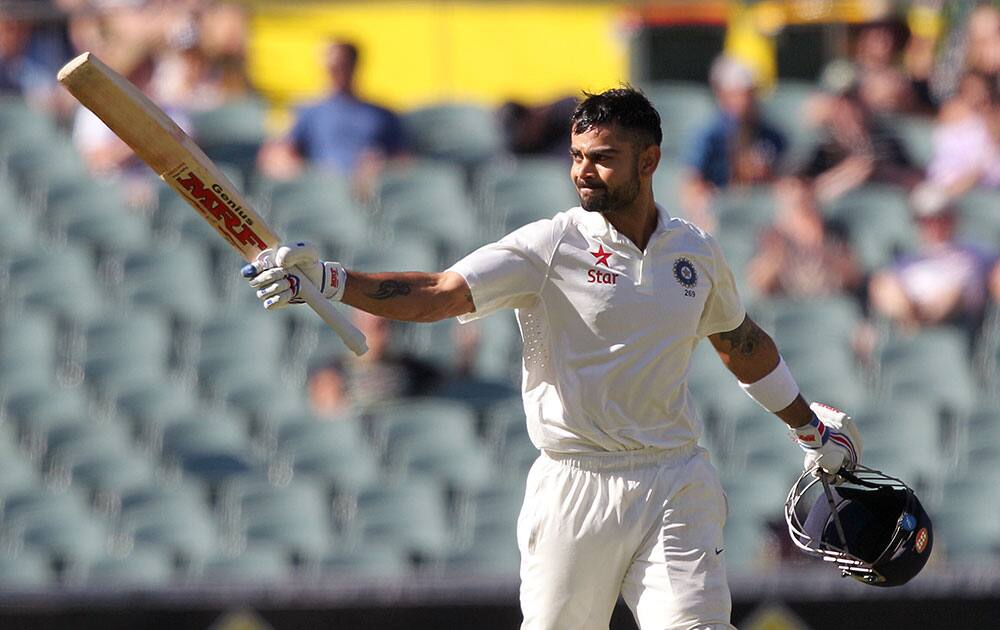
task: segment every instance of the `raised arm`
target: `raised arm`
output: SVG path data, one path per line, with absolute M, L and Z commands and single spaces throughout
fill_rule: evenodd
M 346 284 L 342 302 L 359 309 L 391 319 L 418 322 L 431 322 L 473 312 L 475 308 L 469 286 L 460 274 L 453 272 L 429 273 L 417 272 L 369 273 L 346 271 Z
M 781 359 L 777 348 L 772 338 L 748 316 L 739 326 L 731 331 L 710 335 L 709 340 L 726 366 L 743 385 L 757 383 L 775 371 Z M 798 428 L 808 423 L 813 415 L 808 404 L 800 394 L 788 406 L 773 413 L 792 428 Z

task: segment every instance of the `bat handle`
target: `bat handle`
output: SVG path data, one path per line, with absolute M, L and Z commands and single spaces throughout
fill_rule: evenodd
M 306 275 L 300 271 L 298 275 L 300 279 L 299 295 L 323 320 L 326 324 L 338 334 L 348 348 L 358 356 L 363 355 L 368 349 L 366 339 L 363 333 L 350 322 L 348 318 L 337 309 L 330 300 L 326 299 L 310 281 Z

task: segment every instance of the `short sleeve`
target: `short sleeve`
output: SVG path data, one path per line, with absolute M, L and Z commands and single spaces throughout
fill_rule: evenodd
M 742 323 L 746 316 L 746 311 L 738 292 L 733 273 L 718 244 L 713 238 L 709 237 L 708 242 L 712 251 L 714 262 L 714 269 L 711 291 L 706 302 L 698 328 L 699 337 L 703 337 L 735 329 Z
M 552 220 L 544 220 L 529 224 L 509 234 L 498 241 L 479 248 L 454 264 L 447 270 L 460 274 L 469 285 L 476 311 L 458 317 L 463 323 L 484 317 L 504 308 L 521 308 L 531 305 L 537 298 L 545 280 L 548 264 L 552 254 L 554 225 Z
M 311 118 L 309 109 L 300 109 L 297 113 L 293 126 L 289 132 L 288 136 L 288 140 L 297 153 L 302 156 L 308 158 L 310 157 L 310 128 Z

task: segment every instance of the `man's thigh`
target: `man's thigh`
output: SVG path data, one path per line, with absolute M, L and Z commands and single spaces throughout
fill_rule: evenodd
M 622 588 L 622 595 L 632 610 L 641 630 L 673 630 L 730 629 L 731 599 L 725 571 L 723 532 L 727 509 L 724 494 L 715 471 L 703 452 L 692 458 L 682 469 L 674 472 L 683 476 L 670 485 L 677 489 L 668 499 L 661 525 L 653 530 L 643 543 L 626 575 Z
M 615 536 L 614 508 L 615 494 L 600 474 L 571 468 L 542 457 L 534 464 L 528 478 L 525 501 L 518 523 L 518 542 L 521 555 L 521 605 L 524 618 L 522 630 L 572 630 L 607 629 L 631 555 L 621 543 L 621 536 Z

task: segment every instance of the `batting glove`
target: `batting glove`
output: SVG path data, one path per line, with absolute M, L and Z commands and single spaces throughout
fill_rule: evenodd
M 270 310 L 284 307 L 288 304 L 296 304 L 304 302 L 298 294 L 303 276 L 315 285 L 325 298 L 340 301 L 343 295 L 346 282 L 346 272 L 340 263 L 320 261 L 315 246 L 307 242 L 298 242 L 262 251 L 255 261 L 242 268 L 242 275 L 249 279 L 250 286 L 257 290 L 256 295 L 266 309 Z
M 812 420 L 804 426 L 791 430 L 795 439 L 805 452 L 804 467 L 807 471 L 818 468 L 830 474 L 835 474 L 843 467 L 852 468 L 860 462 L 862 443 L 860 434 L 852 419 L 840 410 L 818 403 L 811 403 L 810 408 L 814 414 Z

